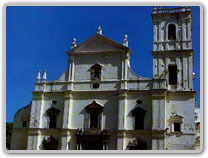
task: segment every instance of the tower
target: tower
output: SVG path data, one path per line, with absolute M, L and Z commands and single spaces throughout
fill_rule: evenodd
M 166 78 L 168 87 L 169 90 L 176 91 L 193 91 L 193 59 L 192 40 L 191 36 L 192 30 L 192 15 L 190 7 L 171 8 L 163 8 L 159 7 L 159 8 L 154 7 L 152 15 L 153 25 L 153 33 L 154 31 L 153 40 L 153 49 L 152 53 L 153 57 L 153 78 Z
M 194 77 L 193 70 L 193 54 L 191 32 L 192 34 L 192 15 L 190 7 L 171 8 L 154 7 L 152 15 L 153 25 L 153 33 L 154 31 L 153 40 L 153 49 L 152 53 L 153 57 L 153 79 L 166 79 L 167 90 L 164 99 L 164 108 L 163 110 L 165 114 L 162 114 L 165 118 L 164 126 L 166 131 L 164 142 L 164 149 L 168 150 L 189 149 L 194 149 L 194 142 L 195 144 L 194 135 L 194 116 L 195 96 L 195 92 L 193 89 L 193 81 Z M 153 104 L 155 111 L 157 108 L 157 104 Z M 153 114 L 155 113 L 153 110 Z

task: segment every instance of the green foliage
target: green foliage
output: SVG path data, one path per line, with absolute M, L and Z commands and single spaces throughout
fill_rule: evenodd
M 10 149 L 11 139 L 12 133 L 13 123 L 11 123 L 7 122 L 6 125 L 6 147 L 9 151 Z

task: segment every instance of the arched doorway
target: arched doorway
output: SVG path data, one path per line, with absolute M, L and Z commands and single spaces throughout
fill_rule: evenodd
M 43 146 L 43 150 L 58 150 L 58 139 L 57 139 L 52 136 L 51 136 L 47 139 L 44 138 L 44 139 L 42 143 Z
M 141 140 L 141 139 L 138 138 L 132 142 L 129 142 L 128 147 L 127 145 L 127 150 L 148 150 L 148 147 L 146 141 Z

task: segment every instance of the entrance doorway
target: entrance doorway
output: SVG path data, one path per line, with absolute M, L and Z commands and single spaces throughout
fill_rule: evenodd
M 96 141 L 92 142 L 84 142 L 82 146 L 82 149 L 85 150 L 103 150 L 103 145 L 102 141 Z

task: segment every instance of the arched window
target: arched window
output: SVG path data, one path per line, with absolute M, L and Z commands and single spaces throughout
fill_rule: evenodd
M 133 116 L 135 117 L 135 130 L 144 130 L 144 118 L 146 114 L 146 110 L 143 109 L 139 107 L 136 108 L 131 111 Z
M 100 64 L 96 64 L 92 66 L 91 69 L 91 79 L 94 80 L 101 80 L 101 72 L 102 66 Z
M 89 118 L 88 122 L 89 124 L 88 123 L 88 128 L 101 128 L 101 114 L 103 111 L 103 107 L 95 102 L 94 100 L 92 103 L 87 106 L 85 107 L 87 108 L 85 108 L 88 114 Z
M 169 84 L 172 85 L 177 85 L 177 65 L 170 65 L 168 66 L 169 74 Z
M 176 26 L 173 24 L 169 24 L 168 27 L 168 39 L 171 40 L 176 40 Z
M 49 117 L 49 128 L 56 128 L 57 120 L 57 116 L 58 116 L 60 111 L 52 107 L 53 108 L 48 109 L 46 112 Z

